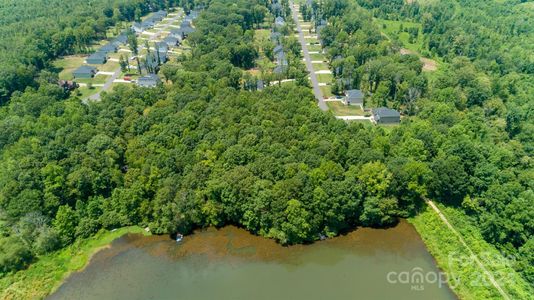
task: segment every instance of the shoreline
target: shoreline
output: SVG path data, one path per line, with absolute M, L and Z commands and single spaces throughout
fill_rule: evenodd
M 50 295 L 60 287 L 71 274 L 83 270 L 90 262 L 93 256 L 101 250 L 108 248 L 113 241 L 127 234 L 134 233 L 146 235 L 151 235 L 139 226 L 131 226 L 121 228 L 114 231 L 102 230 L 92 237 L 78 242 L 68 247 L 46 255 L 39 257 L 38 261 L 30 265 L 27 269 L 6 275 L 0 278 L 0 299 L 43 299 Z
M 84 270 L 91 262 L 94 256 L 102 250 L 109 248 L 112 242 L 128 234 L 141 234 L 147 236 L 152 235 L 140 227 L 136 226 L 122 227 L 114 231 L 101 231 L 91 238 L 80 241 L 66 248 L 42 257 L 27 269 L 0 278 L 0 298 L 5 299 L 43 299 L 52 294 L 73 274 Z M 459 281 L 448 285 L 458 299 L 501 298 L 497 290 L 487 286 L 474 286 L 469 283 L 478 278 L 481 274 L 473 264 L 469 268 L 461 267 L 461 272 L 457 274 L 455 267 L 460 267 L 450 261 L 451 255 L 468 256 L 467 250 L 463 247 L 455 236 L 449 234 L 448 230 L 437 214 L 428 208 L 416 216 L 404 220 L 414 228 L 427 250 L 431 255 L 437 268 L 445 273 L 451 278 L 459 278 Z M 521 281 L 517 285 L 511 284 L 504 285 L 508 293 L 518 299 L 526 299 L 529 293 L 528 288 Z M 483 245 L 485 251 L 495 250 L 487 243 Z M 511 268 L 507 272 L 514 272 L 515 279 L 522 279 Z M 474 241 L 470 236 L 467 240 L 470 244 Z M 490 266 L 490 270 L 495 273 L 495 269 Z M 476 251 L 479 256 L 480 251 Z
M 407 219 L 409 223 L 413 225 L 430 253 L 435 260 L 437 267 L 447 274 L 448 280 L 454 282 L 450 286 L 459 299 L 504 299 L 500 293 L 486 277 L 484 270 L 480 270 L 475 262 L 477 259 L 482 260 L 488 269 L 507 294 L 514 299 L 528 299 L 533 292 L 526 281 L 517 273 L 496 248 L 485 241 L 476 228 L 469 224 L 465 216 L 451 208 L 440 206 L 441 210 L 452 224 L 460 222 L 463 226 L 454 226 L 457 230 L 462 227 L 459 231 L 462 237 L 471 249 L 466 248 L 457 237 L 450 232 L 446 225 L 432 209 L 427 206 L 426 210 L 421 212 L 417 216 Z M 470 253 L 472 248 L 476 258 Z

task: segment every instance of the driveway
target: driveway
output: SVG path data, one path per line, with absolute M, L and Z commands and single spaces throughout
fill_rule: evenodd
M 312 84 L 314 94 L 316 99 L 317 99 L 319 108 L 324 111 L 328 111 L 328 107 L 324 101 L 322 92 L 319 85 L 313 66 L 309 51 L 308 50 L 302 29 L 299 21 L 297 7 L 292 1 L 291 6 L 293 18 L 297 28 L 298 34 L 298 38 L 301 45 L 306 66 L 310 75 L 310 80 Z
M 101 90 L 95 94 L 91 95 L 88 99 L 92 101 L 96 101 L 100 100 L 100 96 L 101 92 L 106 91 L 110 88 L 115 79 L 120 75 L 121 71 L 120 67 L 113 72 L 113 73 L 106 81 L 103 86 Z

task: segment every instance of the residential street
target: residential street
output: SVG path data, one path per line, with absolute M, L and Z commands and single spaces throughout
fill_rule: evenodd
M 108 78 L 104 84 L 101 90 L 95 94 L 92 95 L 87 99 L 92 101 L 96 101 L 100 100 L 100 95 L 102 91 L 107 91 L 111 86 L 115 79 L 120 75 L 121 71 L 120 67 L 114 71 L 113 75 Z
M 314 94 L 318 102 L 318 105 L 321 110 L 326 111 L 328 110 L 328 107 L 324 101 L 323 95 L 319 85 L 309 52 L 306 43 L 299 20 L 299 11 L 297 10 L 298 6 L 291 2 L 291 7 L 294 21 L 297 27 L 299 41 L 300 41 L 306 66 L 310 75 L 310 79 L 312 84 Z

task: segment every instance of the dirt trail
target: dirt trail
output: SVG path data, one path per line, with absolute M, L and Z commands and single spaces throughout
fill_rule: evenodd
M 509 300 L 511 299 L 495 279 L 493 275 L 484 265 L 478 258 L 472 250 L 467 244 L 461 235 L 450 223 L 445 216 L 437 206 L 430 200 L 426 200 L 427 204 L 437 213 L 440 218 L 446 225 L 453 234 L 458 238 L 460 242 L 468 251 L 476 263 L 479 267 L 484 273 L 487 277 L 492 285 L 496 288 L 504 299 Z

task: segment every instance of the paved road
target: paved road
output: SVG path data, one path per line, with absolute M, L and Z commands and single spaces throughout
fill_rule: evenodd
M 90 96 L 86 99 L 84 101 L 85 104 L 88 100 L 95 101 L 99 101 L 101 97 L 101 92 L 106 91 L 110 88 L 112 84 L 117 78 L 120 74 L 121 73 L 121 69 L 119 66 L 118 68 L 114 70 L 113 75 L 112 75 L 108 78 L 99 92 Z M 166 25 L 158 30 L 157 33 L 150 37 L 150 41 L 154 40 L 156 36 L 158 36 L 161 32 L 166 30 L 170 25 L 172 23 L 181 17 L 183 13 L 181 10 L 179 13 L 170 20 L 169 21 L 168 20 Z
M 91 95 L 88 99 L 92 101 L 96 101 L 100 100 L 100 96 L 101 92 L 106 91 L 110 88 L 114 80 L 120 75 L 121 71 L 120 67 L 114 71 L 114 72 L 106 81 L 100 91 L 95 94 Z
M 299 20 L 298 15 L 299 13 L 296 8 L 298 7 L 291 1 L 291 7 L 294 21 L 297 27 L 299 41 L 300 41 L 306 66 L 310 75 L 310 79 L 312 84 L 314 94 L 316 99 L 317 99 L 319 108 L 324 111 L 328 111 L 328 107 L 325 102 L 315 73 L 311 59 L 302 30 Z

